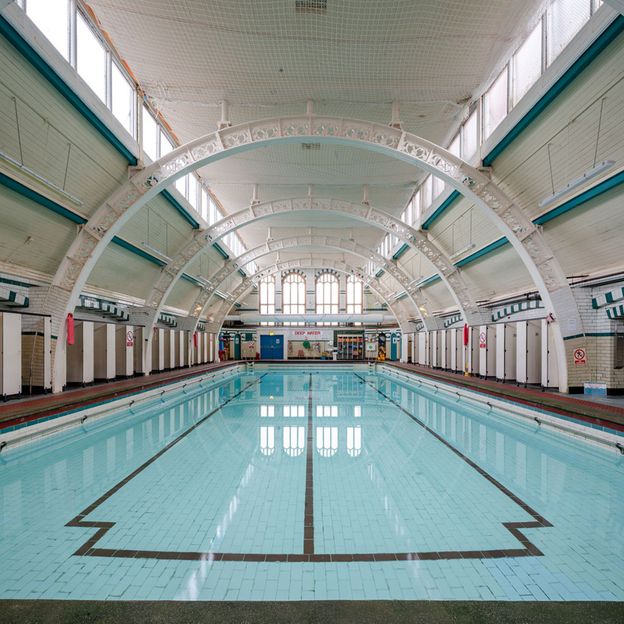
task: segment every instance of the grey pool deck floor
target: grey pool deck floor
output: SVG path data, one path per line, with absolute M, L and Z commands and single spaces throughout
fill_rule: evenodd
M 622 624 L 624 613 L 624 602 L 512 602 L 382 601 L 256 602 L 174 602 L 50 601 L 0 600 L 0 623 L 5 624 L 53 624 L 61 623 L 102 624 L 148 622 L 157 624 L 177 622 L 181 623 L 240 624 L 322 623 L 335 622 L 350 624 L 384 623 L 471 624 L 509 623 L 514 624 L 603 624 Z

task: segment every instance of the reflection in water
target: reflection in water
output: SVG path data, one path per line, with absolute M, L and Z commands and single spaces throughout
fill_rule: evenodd
M 323 457 L 329 457 L 334 455 L 338 449 L 338 427 L 334 426 L 320 426 L 316 428 L 316 444 L 317 452 Z
M 355 457 L 360 455 L 362 448 L 362 439 L 361 428 L 359 425 L 354 427 L 352 426 L 347 427 L 347 452 L 350 456 Z
M 305 427 L 301 426 L 287 426 L 283 428 L 283 448 L 286 454 L 293 457 L 300 455 L 303 453 L 305 446 Z
M 275 443 L 274 426 L 260 426 L 260 449 L 262 454 L 268 456 L 272 455 L 275 450 Z
M 323 417 L 338 417 L 338 405 L 317 405 L 316 410 L 316 418 Z

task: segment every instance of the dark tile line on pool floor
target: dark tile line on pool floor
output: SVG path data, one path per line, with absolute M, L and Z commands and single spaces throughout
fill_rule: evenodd
M 95 548 L 96 543 L 114 526 L 115 522 L 89 521 L 84 518 L 176 444 L 213 415 L 252 386 L 261 381 L 266 373 L 225 401 L 172 441 L 67 523 L 67 527 L 90 528 L 99 529 L 73 555 L 80 556 L 198 561 L 234 562 L 369 562 L 421 560 L 482 559 L 534 556 L 544 555 L 519 529 L 553 527 L 551 523 L 438 434 L 371 383 L 354 373 L 357 378 L 368 385 L 437 439 L 535 519 L 528 522 L 503 522 L 503 526 L 522 544 L 523 548 L 487 550 L 406 552 L 390 553 L 314 553 L 313 497 L 313 429 L 312 406 L 312 374 L 309 378 L 307 450 L 306 455 L 306 490 L 304 506 L 304 553 L 243 553 L 117 549 Z
M 308 383 L 308 404 L 306 466 L 305 476 L 306 480 L 304 504 L 304 546 L 303 551 L 305 556 L 314 554 L 314 511 L 313 488 L 313 421 L 312 412 L 313 404 L 312 385 L 313 377 L 310 372 Z

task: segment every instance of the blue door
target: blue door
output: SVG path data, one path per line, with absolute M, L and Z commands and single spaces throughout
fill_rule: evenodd
M 260 335 L 260 359 L 284 359 L 284 350 L 283 352 L 284 341 L 282 335 Z
M 401 338 L 399 334 L 393 333 L 392 332 L 391 338 L 390 360 L 395 361 L 400 359 L 400 342 Z

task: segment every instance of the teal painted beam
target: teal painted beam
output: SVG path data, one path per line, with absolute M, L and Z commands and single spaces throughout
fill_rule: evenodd
M 74 223 L 81 225 L 87 223 L 87 219 L 44 196 L 15 180 L 1 173 L 0 174 L 0 184 L 37 204 Z M 112 239 L 113 243 L 161 267 L 167 264 L 160 259 L 144 250 L 118 237 Z
M 558 206 L 550 211 L 534 219 L 533 223 L 537 225 L 542 225 L 551 221 L 575 209 L 624 183 L 624 172 L 620 172 Z M 510 243 L 506 237 L 502 237 L 458 261 L 454 265 L 459 268 L 463 267 Z
M 459 268 L 465 266 L 479 259 L 488 254 L 510 243 L 506 237 L 502 237 L 471 254 L 463 258 L 453 265 Z
M 420 229 L 426 230 L 439 218 L 440 218 L 445 211 L 457 200 L 463 196 L 458 190 L 453 190 L 447 198 L 440 205 L 425 221 L 422 225 Z
M 0 173 L 0 184 L 24 197 L 45 208 L 77 224 L 83 224 L 87 222 L 87 219 L 29 188 L 16 180 L 10 177 Z
M 624 31 L 624 16 L 619 15 L 605 30 L 583 53 L 573 64 L 557 81 L 534 105 L 520 120 L 496 145 L 483 159 L 483 166 L 491 166 L 494 162 L 529 125 L 567 88 L 609 45 L 613 41 Z
M 161 193 L 164 198 L 192 227 L 194 229 L 199 229 L 200 224 L 180 202 L 167 190 L 163 190 Z
M 166 266 L 166 262 L 155 256 L 149 253 L 143 249 L 125 240 L 115 236 L 111 242 L 140 257 L 160 267 Z
M 180 277 L 184 280 L 200 288 L 203 288 L 203 285 L 199 280 L 192 276 L 186 273 L 182 273 Z
M 13 27 L 6 19 L 0 16 L 0 34 L 17 49 L 20 54 L 56 89 L 59 94 L 63 97 L 84 117 L 98 133 L 102 136 L 134 167 L 137 163 L 137 158 L 117 137 L 107 126 L 85 103 Z
M 239 269 L 238 272 L 243 278 L 247 277 L 246 273 L 241 269 Z
M 229 255 L 221 246 L 216 243 L 213 243 L 213 246 L 217 251 L 225 260 L 229 259 Z
M 22 55 L 101 135 L 134 167 L 137 163 L 137 159 L 107 126 L 82 100 L 67 84 L 9 23 L 6 19 L 0 17 L 0 32 Z M 162 193 L 168 203 L 195 229 L 199 229 L 200 223 L 165 189 Z
M 376 279 L 377 278 L 381 277 L 384 273 L 384 271 L 385 270 L 381 269 L 375 274 Z
M 624 172 L 621 172 L 592 187 L 540 216 L 533 220 L 533 224 L 542 225 L 592 200 L 624 183 Z
M 423 287 L 434 283 L 440 280 L 442 278 L 437 274 L 425 279 L 418 284 L 418 288 Z
M 523 133 L 534 120 L 591 64 L 610 43 L 624 31 L 624 16 L 619 15 L 561 77 L 534 105 L 519 121 L 483 159 L 483 166 L 491 166 L 496 159 L 519 135 Z M 462 195 L 456 189 L 449 196 L 424 222 L 421 227 L 424 231 L 429 229 L 434 222 L 441 217 L 448 208 Z
M 392 257 L 394 260 L 398 260 L 409 248 L 409 245 L 405 242 L 394 254 Z
M 16 280 L 9 279 L 1 277 L 0 278 L 0 283 L 10 285 L 30 288 L 33 284 L 31 283 L 23 282 Z

